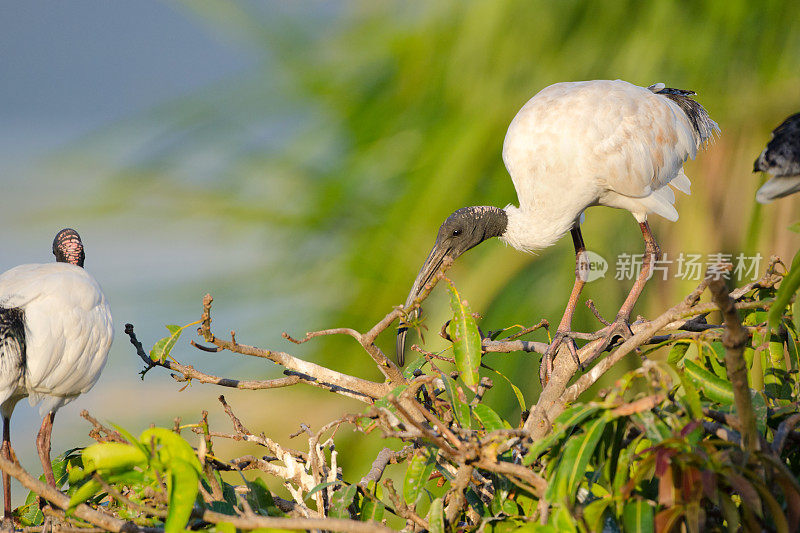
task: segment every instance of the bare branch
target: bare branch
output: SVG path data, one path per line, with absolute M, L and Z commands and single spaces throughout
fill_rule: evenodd
M 375 458 L 368 473 L 359 481 L 359 485 L 364 486 L 373 481 L 379 482 L 387 465 L 396 463 L 402 458 L 413 452 L 413 446 L 409 445 L 398 451 L 394 451 L 388 447 L 384 447 Z
M 253 347 L 215 339 L 218 347 L 238 353 L 271 359 L 287 368 L 287 377 L 268 380 L 239 380 L 211 375 L 197 370 L 190 365 L 184 365 L 172 360 L 152 361 L 135 335 L 133 325 L 126 324 L 125 333 L 129 336 L 131 344 L 135 347 L 139 356 L 149 368 L 159 366 L 175 372 L 172 376 L 178 382 L 193 381 L 240 389 L 257 390 L 279 388 L 304 383 L 359 400 L 369 404 L 388 390 L 388 386 L 339 373 L 317 365 L 303 361 L 281 352 L 273 352 Z M 290 372 L 296 370 L 303 369 L 307 371 Z
M 746 365 L 743 353 L 744 346 L 750 339 L 750 335 L 747 329 L 743 327 L 735 307 L 735 301 L 730 297 L 724 280 L 718 278 L 708 283 L 714 301 L 719 308 L 724 318 L 725 326 L 725 331 L 721 338 L 725 350 L 726 373 L 733 387 L 735 408 L 740 424 L 739 429 L 742 435 L 742 444 L 745 450 L 752 452 L 760 449 L 760 444 L 758 439 L 754 413 L 752 407 Z

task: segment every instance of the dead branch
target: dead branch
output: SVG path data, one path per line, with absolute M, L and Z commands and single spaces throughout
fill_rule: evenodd
M 81 411 L 80 416 L 92 424 L 93 428 L 89 431 L 89 436 L 98 442 L 118 442 L 123 443 L 127 442 L 120 433 L 105 426 L 89 414 L 88 410 L 85 409 Z
M 245 345 L 236 344 L 237 349 L 230 351 L 271 359 L 275 358 L 285 363 L 287 377 L 268 380 L 240 380 L 210 375 L 197 370 L 190 365 L 184 365 L 173 360 L 155 361 L 150 359 L 134 332 L 133 324 L 126 324 L 125 332 L 129 337 L 139 356 L 149 368 L 160 367 L 173 371 L 172 377 L 179 382 L 191 381 L 241 389 L 255 390 L 279 388 L 304 383 L 365 402 L 370 403 L 387 391 L 387 386 L 336 372 L 312 363 L 307 363 L 282 352 L 272 352 Z M 291 371 L 304 368 L 305 372 L 299 371 Z
M 395 451 L 385 446 L 378 454 L 373 462 L 369 471 L 359 482 L 359 486 L 365 486 L 371 482 L 379 482 L 386 467 L 390 464 L 394 464 L 413 452 L 413 446 L 404 446 L 400 451 Z

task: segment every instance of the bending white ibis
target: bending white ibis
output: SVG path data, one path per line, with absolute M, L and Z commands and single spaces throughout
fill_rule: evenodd
M 56 236 L 52 246 L 57 263 L 20 265 L 0 274 L 0 412 L 3 422 L 2 455 L 11 460 L 10 418 L 17 402 L 27 396 L 32 406 L 39 402 L 39 413 L 44 418 L 36 440 L 37 448 L 48 484 L 56 486 L 50 459 L 50 439 L 54 417 L 57 410 L 93 387 L 104 367 L 113 336 L 111 313 L 102 290 L 95 280 L 83 267 L 85 254 L 80 237 L 74 229 L 63 229 Z M 5 519 L 11 519 L 10 476 L 3 474 Z
M 648 214 L 655 213 L 674 222 L 678 218 L 671 186 L 689 195 L 690 182 L 681 168 L 719 129 L 700 104 L 690 97 L 694 92 L 667 88 L 662 84 L 640 87 L 624 81 L 593 81 L 558 83 L 545 88 L 526 103 L 511 122 L 503 145 L 503 159 L 514 184 L 520 205 L 509 205 L 503 209 L 485 206 L 461 208 L 450 215 L 440 227 L 435 244 L 416 279 L 406 302 L 408 309 L 437 271 L 446 256 L 455 258 L 488 238 L 497 237 L 519 250 L 529 252 L 551 246 L 567 232 L 571 232 L 576 254 L 576 278 L 568 304 L 553 341 L 543 359 L 540 372 L 543 381 L 547 380 L 558 345 L 567 340 L 573 357 L 577 358 L 577 349 L 570 335 L 572 315 L 584 282 L 578 272 L 584 246 L 580 228 L 585 208 L 597 205 L 628 209 L 639 223 L 644 239 L 647 254 L 640 273 L 613 324 L 604 331 L 606 342 L 600 351 L 608 347 L 614 336 L 630 336 L 628 319 L 648 277 L 652 263 L 661 253 L 647 223 Z M 402 366 L 407 323 L 401 322 L 398 332 L 397 349 L 398 361 Z
M 764 150 L 756 160 L 754 164 L 754 172 L 762 171 L 772 175 L 771 179 L 764 184 L 757 192 L 756 198 L 759 203 L 767 203 L 800 190 L 800 112 L 789 117 L 772 132 L 772 137 Z

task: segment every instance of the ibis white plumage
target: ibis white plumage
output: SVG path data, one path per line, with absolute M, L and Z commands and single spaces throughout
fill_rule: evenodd
M 800 112 L 789 117 L 772 132 L 772 138 L 754 163 L 754 172 L 762 171 L 772 175 L 771 179 L 761 186 L 756 195 L 757 201 L 761 203 L 767 203 L 795 192 L 800 191 Z
M 408 308 L 438 270 L 446 256 L 454 258 L 488 238 L 497 237 L 518 250 L 530 252 L 551 246 L 565 234 L 571 232 L 579 267 L 584 245 L 580 227 L 585 209 L 598 205 L 628 209 L 640 225 L 647 251 L 642 270 L 615 321 L 605 332 L 609 343 L 614 336 L 629 334 L 628 318 L 648 276 L 651 265 L 660 252 L 647 223 L 648 214 L 654 213 L 673 221 L 678 219 L 673 188 L 688 194 L 691 183 L 682 170 L 683 164 L 711 139 L 718 127 L 701 105 L 691 98 L 694 92 L 667 88 L 662 83 L 643 88 L 624 81 L 592 81 L 557 83 L 542 90 L 526 103 L 511 122 L 503 146 L 503 159 L 517 191 L 519 206 L 509 205 L 503 209 L 486 206 L 461 208 L 449 216 L 440 228 L 433 248 L 416 278 L 406 303 Z M 583 283 L 576 265 L 576 279 L 566 310 L 542 366 L 543 379 L 549 372 L 558 346 L 567 339 L 573 356 L 577 357 L 574 341 L 570 337 L 572 315 Z M 407 324 L 402 322 L 398 330 L 397 356 L 402 365 Z
M 80 237 L 74 229 L 64 229 L 57 234 L 53 243 L 56 263 L 20 265 L 0 274 L 0 411 L 3 421 L 2 455 L 9 460 L 12 455 L 10 444 L 10 419 L 15 406 L 20 399 L 28 397 L 32 405 L 38 404 L 43 421 L 36 443 L 47 481 L 56 486 L 50 461 L 50 438 L 54 416 L 57 410 L 93 387 L 105 365 L 113 334 L 110 308 L 99 284 L 83 267 L 85 254 Z M 4 475 L 4 510 L 6 519 L 10 518 L 11 506 L 9 477 Z

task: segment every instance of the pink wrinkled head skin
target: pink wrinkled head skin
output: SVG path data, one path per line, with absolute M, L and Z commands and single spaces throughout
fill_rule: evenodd
M 60 231 L 56 236 L 53 243 L 53 251 L 57 262 L 64 262 L 83 267 L 85 256 L 83 245 L 80 237 L 75 229 L 67 228 Z

